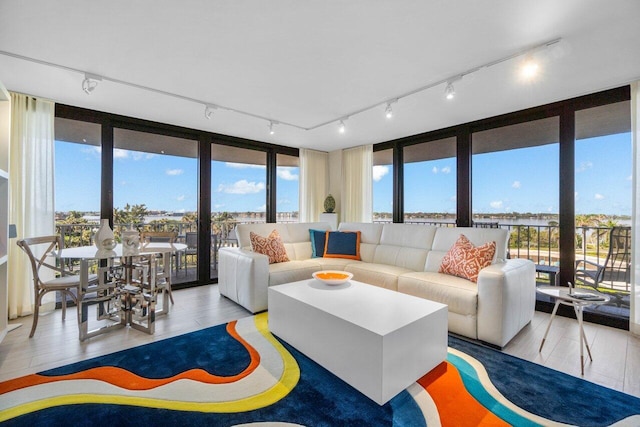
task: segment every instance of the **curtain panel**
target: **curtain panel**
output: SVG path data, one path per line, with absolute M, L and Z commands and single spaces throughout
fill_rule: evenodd
M 299 155 L 300 169 L 300 174 L 299 197 L 300 203 L 299 222 L 314 222 L 318 221 L 320 213 L 324 211 L 324 200 L 328 194 L 328 182 L 329 178 L 328 167 L 328 163 L 329 153 L 306 149 L 300 149 Z
M 640 210 L 640 188 L 639 184 L 640 164 L 640 81 L 631 84 L 631 111 L 632 133 L 632 154 L 633 160 L 632 171 L 632 242 L 631 246 L 632 254 L 632 265 L 633 271 L 631 279 L 631 287 L 632 293 L 631 297 L 630 326 L 630 331 L 634 334 L 640 336 L 640 249 Z
M 341 197 L 342 221 L 347 222 L 372 222 L 372 187 L 373 149 L 373 145 L 366 145 L 350 149 L 343 150 L 342 169 L 342 186 Z
M 12 110 L 11 115 L 10 159 L 10 195 L 9 222 L 16 225 L 18 238 L 41 236 L 55 234 L 54 189 L 54 120 L 55 106 L 53 102 L 46 100 L 41 100 L 23 94 L 11 93 Z M 32 272 L 28 258 L 15 243 L 9 246 L 8 269 L 9 273 L 8 310 L 10 319 L 33 313 L 34 295 Z M 43 300 L 43 309 L 54 309 L 55 296 L 52 292 Z M 53 272 L 49 270 L 53 279 Z

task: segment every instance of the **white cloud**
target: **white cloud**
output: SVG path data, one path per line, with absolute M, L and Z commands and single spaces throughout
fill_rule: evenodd
M 225 206 L 224 204 L 216 204 L 214 205 L 213 206 L 214 209 L 219 209 Z
M 450 197 L 450 201 L 455 202 L 457 200 L 457 196 L 455 195 L 454 195 Z
M 604 195 L 597 193 L 594 196 L 594 198 L 597 200 L 602 200 L 606 197 Z
M 298 175 L 291 172 L 296 169 L 295 168 L 283 167 L 278 167 L 277 170 L 277 176 L 282 179 L 288 181 L 295 181 L 299 179 Z
M 167 171 L 166 169 L 166 174 L 170 176 L 174 176 L 181 175 L 184 173 L 184 170 L 180 169 L 168 169 Z
M 447 166 L 442 168 L 441 167 L 441 172 L 447 174 L 449 174 L 451 172 L 451 168 Z
M 576 168 L 576 173 L 583 172 L 587 170 L 592 168 L 593 164 L 591 161 L 583 161 L 585 162 L 581 162 Z
M 490 206 L 495 209 L 498 209 L 502 207 L 503 206 L 503 202 L 501 201 L 492 201 L 491 203 L 490 201 Z
M 231 184 L 226 185 L 224 184 L 220 184 L 217 191 L 230 194 L 248 194 L 257 193 L 265 189 L 265 184 L 262 182 L 257 183 L 255 182 L 249 182 L 246 180 L 241 180 Z
M 632 181 L 632 175 L 629 175 L 627 178 L 628 181 Z
M 265 211 L 266 211 L 266 204 L 264 204 L 262 205 L 257 207 L 256 209 L 258 212 Z
M 521 188 L 521 182 L 516 180 L 512 184 L 512 188 L 517 189 Z
M 129 157 L 129 151 L 121 149 L 114 148 L 113 153 L 114 160 L 115 159 L 125 159 Z
M 134 151 L 130 152 L 132 153 L 133 160 L 137 161 L 142 160 L 148 160 L 153 158 L 157 156 L 156 155 L 151 153 L 147 153 L 141 152 Z
M 177 197 L 176 200 L 179 201 L 184 201 L 185 199 L 185 195 L 181 195 Z
M 240 169 L 251 168 L 260 169 L 264 169 L 267 167 L 263 165 L 249 164 L 239 163 L 227 162 L 226 161 L 225 166 L 232 168 Z
M 436 174 L 438 173 L 438 169 L 435 165 L 432 169 L 432 171 L 435 175 Z
M 383 177 L 389 173 L 389 166 L 377 165 L 373 167 L 373 172 L 372 170 L 373 180 L 376 182 L 380 181 Z

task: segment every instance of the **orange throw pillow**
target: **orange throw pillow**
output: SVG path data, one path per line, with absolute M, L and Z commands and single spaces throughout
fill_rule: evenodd
M 250 232 L 250 238 L 252 249 L 254 252 L 269 256 L 269 264 L 284 262 L 289 261 L 284 244 L 278 232 L 274 229 L 266 238 L 259 235 L 253 232 Z
M 444 257 L 440 266 L 439 272 L 465 278 L 477 284 L 478 275 L 481 269 L 491 264 L 496 250 L 496 241 L 488 242 L 480 246 L 474 246 L 465 235 L 461 234 L 457 241 L 450 249 Z

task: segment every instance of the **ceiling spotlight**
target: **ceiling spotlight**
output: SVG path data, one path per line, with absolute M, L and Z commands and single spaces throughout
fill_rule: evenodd
M 270 121 L 269 128 L 269 133 L 270 135 L 274 135 L 275 133 L 274 125 L 277 123 L 273 121 Z
M 455 96 L 455 90 L 453 85 L 452 82 L 448 82 L 445 89 L 445 95 L 446 99 L 450 100 L 454 98 Z
M 204 115 L 206 119 L 211 119 L 212 116 L 215 109 L 217 109 L 217 107 L 213 105 L 205 105 L 205 108 Z
M 521 70 L 521 74 L 524 79 L 528 80 L 532 79 L 538 74 L 539 66 L 537 62 L 530 58 L 527 58 L 524 63 Z
M 387 119 L 391 119 L 393 116 L 393 111 L 391 105 L 391 103 L 387 103 L 387 105 L 385 111 L 385 115 Z
M 100 76 L 94 75 L 87 73 L 85 73 L 85 77 L 82 83 L 82 89 L 86 94 L 90 94 L 94 91 L 98 84 L 102 79 Z
M 343 120 L 340 120 L 338 125 L 338 129 L 339 133 L 344 134 L 346 130 L 346 128 L 345 124 Z

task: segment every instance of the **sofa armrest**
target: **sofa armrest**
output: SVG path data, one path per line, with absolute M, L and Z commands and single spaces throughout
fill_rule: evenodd
M 269 280 L 269 267 L 268 256 L 237 248 L 220 248 L 219 253 L 219 269 L 218 284 L 220 294 L 225 296 L 254 313 L 267 310 L 267 295 Z
M 512 259 L 499 263 L 493 264 L 483 269 L 478 276 L 478 317 L 477 326 L 478 339 L 502 348 L 525 326 L 532 320 L 535 310 L 536 285 L 535 276 L 535 265 L 532 261 L 523 259 Z

